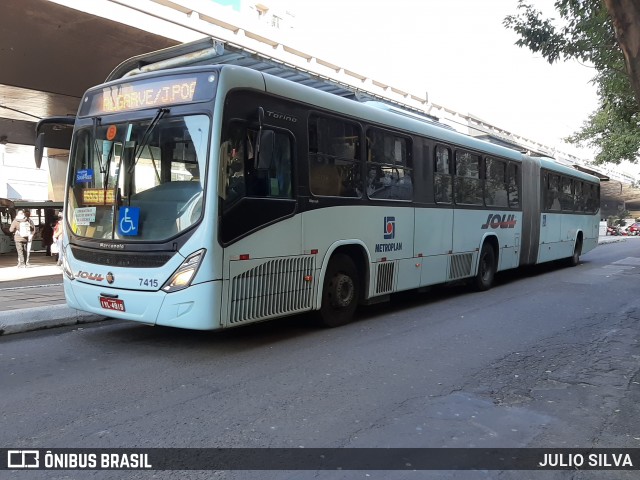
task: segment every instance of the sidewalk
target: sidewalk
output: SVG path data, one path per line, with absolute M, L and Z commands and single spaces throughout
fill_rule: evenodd
M 43 252 L 35 252 L 30 255 L 30 266 L 26 268 L 17 268 L 17 255 L 14 251 L 10 253 L 0 254 L 0 282 L 14 282 L 26 279 L 47 276 L 60 276 L 60 282 L 62 281 L 61 276 L 62 270 L 56 266 L 56 261 L 55 257 L 46 257 Z
M 0 336 L 68 325 L 80 324 L 105 320 L 107 317 L 83 312 L 70 308 L 66 305 L 62 282 L 62 271 L 56 264 L 54 257 L 47 257 L 41 252 L 31 254 L 31 266 L 27 268 L 17 268 L 16 254 L 10 253 L 0 255 Z M 640 237 L 610 236 L 602 236 L 598 239 L 600 244 L 626 241 L 628 239 L 640 239 Z
M 103 320 L 105 317 L 78 311 L 67 306 L 65 300 L 62 282 L 62 269 L 56 265 L 55 257 L 46 257 L 43 252 L 32 252 L 30 259 L 30 266 L 26 268 L 17 268 L 17 253 L 0 254 L 0 336 L 5 335 L 61 326 L 77 324 Z

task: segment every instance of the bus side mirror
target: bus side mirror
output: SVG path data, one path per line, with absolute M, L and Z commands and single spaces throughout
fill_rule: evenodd
M 261 130 L 258 137 L 256 170 L 266 170 L 270 168 L 273 160 L 273 155 L 275 139 L 275 134 L 273 130 Z
M 35 143 L 34 153 L 36 168 L 40 169 L 42 164 L 44 144 L 44 132 L 40 132 L 37 136 Z

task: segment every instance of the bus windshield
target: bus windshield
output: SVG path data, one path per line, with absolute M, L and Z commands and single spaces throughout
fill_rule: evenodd
M 159 109 L 153 118 L 139 121 L 118 123 L 101 123 L 96 117 L 92 126 L 81 128 L 75 133 L 70 158 L 68 201 L 66 215 L 72 232 L 80 237 L 111 240 L 144 241 L 164 241 L 193 226 L 201 218 L 205 181 L 206 154 L 211 121 L 207 115 L 171 116 L 169 109 Z

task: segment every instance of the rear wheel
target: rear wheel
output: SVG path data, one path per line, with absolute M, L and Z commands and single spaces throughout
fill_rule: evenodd
M 573 254 L 569 259 L 569 265 L 572 266 L 577 266 L 579 263 L 580 256 L 581 254 L 582 242 L 581 240 L 577 240 L 575 245 Z
M 353 261 L 349 256 L 342 254 L 335 254 L 330 260 L 325 274 L 323 286 L 321 307 L 319 313 L 319 320 L 322 325 L 329 327 L 335 327 L 343 325 L 350 322 L 357 307 L 359 301 L 360 291 L 360 285 L 358 273 L 355 265 Z
M 496 256 L 493 248 L 489 243 L 485 243 L 482 248 L 480 255 L 478 269 L 474 282 L 475 289 L 479 291 L 486 291 L 492 287 L 496 271 Z

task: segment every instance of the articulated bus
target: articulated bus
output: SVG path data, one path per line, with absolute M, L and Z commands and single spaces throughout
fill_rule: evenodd
M 535 158 L 422 121 L 239 66 L 213 65 L 179 68 L 131 76 L 90 89 L 84 96 L 74 126 L 66 190 L 63 266 L 64 288 L 68 304 L 76 309 L 149 324 L 204 330 L 232 327 L 313 310 L 327 327 L 348 323 L 358 305 L 387 299 L 392 293 L 467 279 L 480 290 L 491 288 L 496 272 L 561 259 L 576 266 L 581 255 L 598 245 L 599 179 L 544 158 Z

